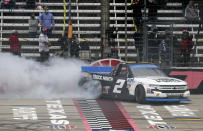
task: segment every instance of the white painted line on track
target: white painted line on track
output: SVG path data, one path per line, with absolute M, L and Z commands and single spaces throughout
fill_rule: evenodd
M 137 106 L 137 107 L 143 116 L 147 121 L 150 124 L 149 128 L 154 129 L 175 129 L 176 127 L 168 125 L 164 120 L 156 111 L 152 106 L 148 105 L 140 105 L 142 106 Z
M 171 114 L 173 116 L 177 119 L 188 120 L 200 120 L 200 118 L 192 111 L 199 111 L 197 110 L 191 110 L 184 105 L 178 105 L 176 106 L 164 106 Z
M 13 119 L 16 120 L 38 120 L 37 114 L 36 113 L 36 109 L 32 106 L 22 106 L 18 105 L 20 106 L 14 106 L 12 107 L 13 115 Z

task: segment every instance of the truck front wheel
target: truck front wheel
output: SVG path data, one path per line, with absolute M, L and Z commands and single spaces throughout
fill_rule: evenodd
M 136 101 L 140 104 L 142 104 L 146 102 L 145 97 L 145 92 L 144 87 L 140 85 L 141 86 L 136 87 L 135 93 L 136 97 L 135 95 L 136 99 Z

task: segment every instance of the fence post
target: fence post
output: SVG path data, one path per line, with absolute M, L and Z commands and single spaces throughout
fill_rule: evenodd
M 0 53 L 2 50 L 3 35 L 2 33 L 3 31 L 3 11 L 1 9 L 1 36 L 0 49 Z
M 102 56 L 107 57 L 108 53 L 104 53 L 107 51 L 108 52 L 107 50 L 109 50 L 108 46 L 109 46 L 107 34 L 106 30 L 109 28 L 109 1 L 105 0 L 101 0 L 101 36 L 103 40 L 104 48 L 104 52 L 103 51 L 104 55 Z
M 174 56 L 174 52 L 173 52 L 174 47 L 173 44 L 175 44 L 173 43 L 173 24 L 170 25 L 170 27 L 171 28 L 170 31 L 172 32 L 170 34 L 171 34 L 171 36 L 172 36 L 170 40 L 172 41 L 170 42 L 170 49 L 171 50 L 170 53 L 172 53 L 170 54 L 170 66 L 172 66 L 173 65 L 173 56 Z M 172 34 L 171 34 L 172 33 Z
M 144 0 L 144 15 L 143 30 L 143 57 L 142 61 L 144 62 L 148 62 L 148 56 L 147 52 L 148 46 L 147 34 L 146 19 L 147 19 L 146 14 L 146 0 Z
M 125 61 L 129 60 L 128 59 L 128 55 L 127 57 L 128 52 L 128 48 L 127 37 L 127 0 L 125 0 Z

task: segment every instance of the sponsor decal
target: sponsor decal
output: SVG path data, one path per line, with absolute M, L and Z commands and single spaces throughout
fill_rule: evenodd
M 37 120 L 38 118 L 36 113 L 36 109 L 34 107 L 30 106 L 14 106 L 12 107 L 13 113 L 13 119 L 16 120 Z
M 172 71 L 169 75 L 174 76 L 178 75 L 176 76 L 186 76 L 186 79 L 185 80 L 188 84 L 188 88 L 191 89 L 197 89 L 203 79 L 202 75 L 203 77 L 203 72 L 186 71 Z
M 133 84 L 134 80 L 133 78 L 127 78 L 127 87 L 128 89 L 131 88 L 132 84 Z
M 163 119 L 156 111 L 156 110 L 149 105 L 144 105 L 140 106 L 137 106 L 137 107 L 141 113 L 148 122 L 150 125 L 149 129 L 150 128 L 157 129 L 163 129 L 164 126 L 164 130 L 165 129 L 166 129 L 165 127 L 171 127 L 173 126 L 169 126 Z M 172 129 L 174 129 L 173 127 Z
M 152 125 L 148 127 L 151 129 L 167 129 L 172 130 L 170 129 L 175 129 L 177 127 L 165 125 Z
M 166 93 L 168 97 L 169 96 L 183 96 L 183 93 Z
M 104 76 L 103 75 L 103 80 L 106 81 L 113 81 L 113 78 L 112 77 Z
M 109 92 L 110 86 L 104 86 L 103 89 L 103 93 L 105 94 L 109 94 Z
M 174 79 L 154 79 L 158 82 L 182 82 L 180 80 Z
M 75 127 L 76 126 L 64 125 L 51 125 L 47 127 L 50 129 L 74 129 Z
M 151 94 L 152 93 L 150 88 L 145 89 L 147 90 L 147 93 Z
M 49 118 L 52 125 L 47 128 L 58 129 L 68 129 L 72 126 L 69 125 L 70 122 L 67 119 L 67 117 L 63 107 L 60 100 L 48 100 L 46 101 L 47 105 L 47 109 L 49 114 Z
M 131 83 L 135 80 L 133 78 L 127 78 L 127 83 Z
M 94 73 L 92 77 L 94 78 L 92 79 L 98 80 L 111 81 L 113 81 L 113 78 L 108 76 L 104 76 L 95 74 Z
M 125 82 L 126 81 L 122 79 L 118 79 L 116 82 L 115 87 L 114 85 L 113 93 L 117 93 L 120 94 L 123 87 L 124 87 Z
M 172 115 L 173 116 L 177 119 L 180 120 L 200 120 L 200 117 L 196 116 L 194 112 L 185 106 L 183 105 L 180 105 L 176 106 L 164 106 Z

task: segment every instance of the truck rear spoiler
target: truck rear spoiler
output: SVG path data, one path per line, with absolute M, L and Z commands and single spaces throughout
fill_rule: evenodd
M 98 66 L 82 66 L 81 69 L 82 72 L 93 73 L 103 74 L 107 74 L 111 73 L 113 68 L 115 68 L 113 66 L 109 67 L 104 66 L 106 67 Z

